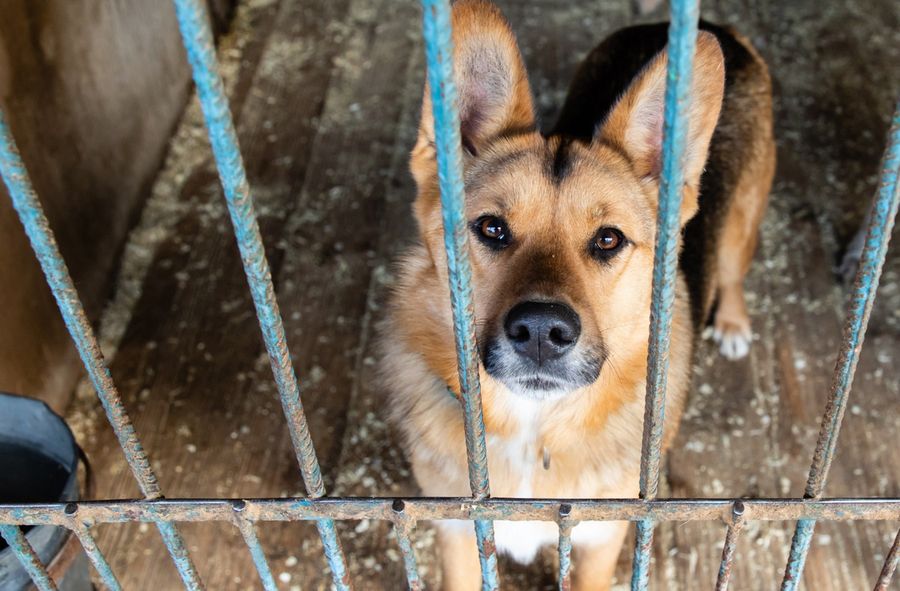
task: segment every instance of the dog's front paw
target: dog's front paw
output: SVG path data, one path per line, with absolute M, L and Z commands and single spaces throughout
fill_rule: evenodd
M 725 321 L 717 318 L 711 332 L 711 336 L 718 345 L 720 353 L 729 360 L 737 360 L 746 356 L 749 352 L 752 340 L 752 332 L 750 326 L 749 319 L 745 322 L 741 322 Z

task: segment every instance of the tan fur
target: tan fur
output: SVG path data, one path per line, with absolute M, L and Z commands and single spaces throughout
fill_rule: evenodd
M 548 156 L 558 148 L 558 138 L 546 139 L 536 132 L 530 91 L 514 37 L 497 9 L 482 0 L 463 0 L 453 5 L 456 79 L 460 89 L 463 136 L 475 152 L 465 157 L 466 215 L 470 221 L 485 213 L 502 213 L 517 238 L 516 246 L 498 256 L 473 240 L 471 247 L 474 309 L 479 343 L 495 332 L 508 308 L 526 298 L 541 298 L 564 302 L 579 312 L 585 342 L 603 342 L 608 356 L 597 381 L 556 400 L 542 402 L 532 441 L 522 450 L 536 467 L 528 484 L 530 496 L 553 498 L 617 498 L 637 496 L 638 488 L 658 185 L 659 125 L 653 105 L 661 101 L 666 54 L 651 63 L 613 111 L 592 144 L 571 144 L 568 174 L 555 182 L 548 174 Z M 411 156 L 411 168 L 419 190 L 414 208 L 422 241 L 402 258 L 389 316 L 382 327 L 382 370 L 393 420 L 400 428 L 415 477 L 425 496 L 466 496 L 470 495 L 460 401 L 446 391 L 459 392 L 436 172 L 433 122 L 426 88 L 419 138 Z M 724 77 L 721 52 L 714 36 L 703 33 L 698 40 L 684 205 L 682 220 L 685 224 L 697 210 L 697 193 L 709 143 L 719 115 Z M 518 496 L 522 481 L 521 464 L 506 457 L 507 446 L 522 434 L 518 396 L 480 367 L 492 496 Z M 683 410 L 689 382 L 694 336 L 686 284 L 679 274 L 672 328 L 664 445 L 672 443 Z M 473 591 L 479 587 L 478 560 L 472 533 L 442 529 L 439 538 L 445 590 Z M 575 547 L 574 578 L 577 589 L 607 589 L 627 526 L 620 523 L 607 543 Z M 631 243 L 608 265 L 589 258 L 586 246 L 598 227 L 611 223 L 622 230 Z M 503 62 L 485 95 L 470 65 L 480 60 Z M 730 217 L 740 220 L 760 215 L 749 206 Z M 540 466 L 544 449 L 551 459 L 548 470 Z M 479 114 L 474 124 L 465 120 L 473 111 Z M 747 250 L 747 238 L 733 238 Z

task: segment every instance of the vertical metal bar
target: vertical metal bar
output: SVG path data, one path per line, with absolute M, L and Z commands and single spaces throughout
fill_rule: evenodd
M 577 525 L 568 518 L 571 512 L 571 505 L 567 504 L 561 504 L 559 511 L 559 530 L 558 553 L 559 560 L 558 587 L 560 591 L 571 591 L 571 563 L 572 541 L 571 536 L 573 527 Z
M 740 501 L 735 501 L 732 511 L 732 516 L 731 523 L 728 524 L 718 575 L 715 588 L 716 591 L 727 591 L 730 580 L 732 567 L 736 550 L 737 542 L 744 524 L 744 504 Z
M 149 499 L 161 498 L 158 482 L 114 384 L 92 328 L 86 316 L 70 275 L 60 252 L 10 131 L 4 113 L 0 108 L 0 173 L 7 188 L 14 207 L 22 223 L 82 361 L 135 478 L 144 496 Z M 204 587 L 188 556 L 182 539 L 173 526 L 161 526 L 160 531 L 173 558 L 178 557 L 179 573 L 187 588 L 199 590 Z
M 99 547 L 88 526 L 81 522 L 76 521 L 72 527 L 72 531 L 78 538 L 84 550 L 100 578 L 103 583 L 109 591 L 122 591 L 121 586 L 111 567 Z
M 871 311 L 900 201 L 900 184 L 897 179 L 900 174 L 900 100 L 896 103 L 881 169 L 879 184 L 873 203 L 864 247 L 849 300 L 841 345 L 815 451 L 810 469 L 804 498 L 819 498 L 823 492 L 828 473 L 836 448 L 841 422 L 845 411 Z M 815 524 L 815 520 L 799 520 L 796 527 L 781 587 L 782 591 L 794 591 L 799 583 Z
M 479 367 L 475 337 L 467 229 L 464 206 L 465 202 L 457 94 L 454 78 L 451 7 L 448 0 L 423 0 L 423 28 L 429 84 L 434 118 L 438 173 L 442 209 L 445 247 L 447 258 L 459 377 L 464 414 L 470 485 L 475 499 L 484 499 L 490 495 L 489 479 L 479 376 Z M 482 568 L 482 586 L 485 591 L 497 589 L 499 585 L 495 552 L 493 526 L 490 521 L 476 520 L 475 528 Z
M 227 99 L 219 71 L 205 5 L 198 0 L 174 0 L 178 21 L 200 101 L 253 301 L 293 444 L 307 492 L 313 498 L 326 495 L 320 468 L 303 410 L 298 383 L 291 360 L 273 284 Z M 343 591 L 351 588 L 344 555 L 333 522 L 324 520 L 317 522 L 336 588 Z
M 887 591 L 890 585 L 891 580 L 900 560 L 900 531 L 899 529 L 891 548 L 886 558 L 878 580 L 873 591 Z
M 39 591 L 57 591 L 57 587 L 22 531 L 17 525 L 0 525 L 0 534 L 6 542 L 32 580 Z
M 405 515 L 405 504 L 402 500 L 398 499 L 392 503 L 394 528 L 404 561 L 404 565 L 409 591 L 422 591 L 424 587 L 419 575 L 415 553 L 411 539 L 411 533 L 415 526 L 415 522 Z
M 684 181 L 683 169 L 688 128 L 687 114 L 690 104 L 690 90 L 699 14 L 699 0 L 672 0 L 669 34 L 666 90 L 665 95 L 662 165 L 653 272 L 647 383 L 640 477 L 640 497 L 647 500 L 655 498 L 658 490 L 660 453 L 663 432 L 671 324 L 675 293 L 680 214 Z M 654 523 L 650 520 L 638 522 L 631 586 L 633 590 L 647 589 Z
M 233 507 L 235 514 L 235 524 L 242 536 L 249 551 L 262 584 L 265 591 L 277 591 L 278 589 L 270 567 L 258 537 L 254 521 L 241 514 L 246 505 L 243 500 L 233 501 Z

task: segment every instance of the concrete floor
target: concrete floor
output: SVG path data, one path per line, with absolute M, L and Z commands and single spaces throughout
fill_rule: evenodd
M 220 53 L 291 347 L 329 491 L 333 495 L 384 496 L 417 493 L 394 434 L 381 418 L 381 393 L 374 387 L 372 329 L 392 280 L 390 262 L 406 243 L 413 187 L 406 166 L 417 123 L 424 71 L 418 5 L 410 0 L 245 0 Z M 737 25 L 769 60 L 775 85 L 779 170 L 748 287 L 756 337 L 749 359 L 734 364 L 721 360 L 708 344 L 698 359 L 693 394 L 677 441 L 666 462 L 664 490 L 673 497 L 801 496 L 839 340 L 843 291 L 833 268 L 864 214 L 873 191 L 889 115 L 900 84 L 900 29 L 894 0 L 825 3 L 815 0 L 713 0 L 702 3 L 704 18 Z M 118 287 L 100 330 L 113 372 L 168 497 L 298 496 L 302 490 L 196 105 L 192 103 L 174 140 L 170 156 L 126 250 Z M 898 396 L 900 392 L 900 249 L 889 256 L 827 495 L 899 496 L 900 481 Z M 564 0 L 499 1 L 520 38 L 541 114 L 550 123 L 578 61 L 604 34 L 637 20 L 630 0 L 575 2 Z M 898 525 L 893 524 L 821 524 L 807 564 L 803 586 L 811 591 L 871 588 Z M 714 583 L 725 528 L 719 523 L 665 524 L 656 537 L 652 589 L 707 589 Z M 179 582 L 154 530 L 144 526 L 102 526 L 100 542 L 127 589 L 176 589 Z M 282 590 L 330 588 L 315 529 L 305 524 L 271 524 L 263 528 L 262 540 Z M 182 527 L 209 590 L 260 588 L 238 533 L 226 525 L 204 524 Z M 90 388 L 82 387 L 68 417 L 96 466 L 101 498 L 133 497 L 138 493 Z M 404 583 L 399 551 L 385 524 L 363 521 L 339 527 L 358 589 L 399 589 Z M 781 579 L 792 523 L 751 524 L 744 531 L 732 589 L 771 589 Z M 506 589 L 554 589 L 553 550 L 528 569 L 501 560 Z M 422 523 L 414 539 L 426 582 L 437 583 L 432 529 Z M 629 578 L 629 556 L 621 556 L 618 577 L 623 585 Z M 642 20 L 664 19 L 664 8 Z

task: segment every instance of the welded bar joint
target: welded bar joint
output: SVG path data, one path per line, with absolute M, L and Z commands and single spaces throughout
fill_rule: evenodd
M 728 524 L 715 589 L 717 591 L 727 591 L 730 580 L 738 540 L 744 524 L 745 507 L 742 501 L 738 500 L 734 502 L 732 510 L 731 519 Z
M 248 515 L 246 509 L 246 502 L 242 500 L 234 500 L 232 504 L 235 525 L 238 529 L 247 547 L 261 582 L 265 591 L 277 591 L 277 587 L 269 564 L 257 534 L 255 522 L 252 516 Z
M 571 564 L 572 542 L 571 536 L 573 528 L 578 524 L 571 519 L 572 506 L 567 503 L 561 503 L 559 510 L 558 526 L 559 530 L 558 553 L 559 560 L 558 583 L 558 587 L 560 591 L 571 591 Z
M 397 499 L 392 502 L 392 509 L 394 529 L 403 558 L 406 577 L 410 591 L 420 591 L 425 588 L 419 575 L 415 553 L 411 538 L 411 534 L 415 527 L 415 522 L 408 517 L 405 512 L 405 502 L 401 499 Z

